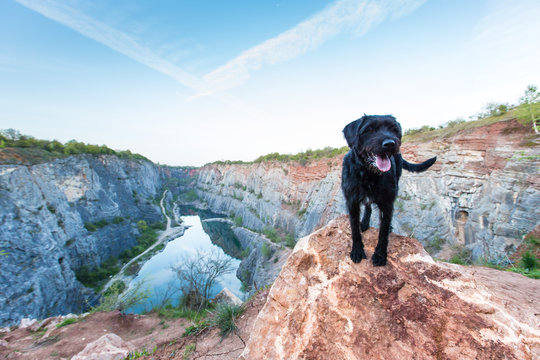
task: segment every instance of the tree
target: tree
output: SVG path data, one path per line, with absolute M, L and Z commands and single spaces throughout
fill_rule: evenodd
M 540 122 L 540 93 L 536 85 L 529 85 L 520 99 L 522 105 L 519 114 L 518 119 L 523 123 L 532 122 L 533 128 L 536 134 L 540 134 L 539 132 Z
M 201 310 L 208 304 L 213 287 L 223 275 L 233 272 L 234 268 L 231 259 L 216 249 L 209 252 L 196 251 L 196 255 L 190 258 L 185 258 L 176 265 L 171 267 L 180 281 L 182 293 L 181 305 L 193 309 Z
M 6 138 L 8 140 L 16 141 L 20 139 L 22 137 L 21 133 L 17 130 L 10 128 L 9 129 L 5 129 L 0 131 L 0 134 Z

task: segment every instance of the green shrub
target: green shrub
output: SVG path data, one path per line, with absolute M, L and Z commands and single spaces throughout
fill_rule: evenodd
M 200 198 L 199 197 L 197 193 L 194 189 L 191 189 L 186 192 L 180 194 L 182 195 L 180 195 L 183 201 L 187 202 L 191 202 L 195 201 Z
M 294 247 L 296 243 L 294 236 L 290 234 L 287 234 L 285 237 L 286 246 L 290 248 L 294 248 Z
M 214 318 L 212 320 L 212 325 L 218 327 L 220 331 L 222 338 L 227 336 L 228 334 L 237 332 L 238 328 L 236 324 L 236 319 L 244 313 L 245 309 L 243 306 L 232 305 L 223 303 L 219 304 L 216 310 Z
M 112 221 L 113 224 L 118 224 L 122 223 L 125 219 L 124 218 L 120 216 L 116 216 Z
M 240 216 L 235 216 L 234 218 L 234 222 L 236 226 L 241 227 L 243 223 L 243 218 Z
M 524 240 L 529 246 L 536 247 L 540 246 L 540 239 L 535 236 L 531 234 L 530 234 L 526 236 Z
M 104 292 L 104 296 L 107 296 L 112 294 L 113 293 L 120 294 L 124 292 L 124 291 L 127 287 L 125 283 L 121 280 L 116 280 L 116 281 L 112 283 L 108 289 Z
M 248 257 L 251 252 L 252 251 L 248 248 L 244 248 L 246 249 L 242 250 L 241 254 L 241 258 L 243 259 Z
M 280 241 L 277 231 L 275 228 L 270 227 L 266 226 L 262 231 L 265 236 L 272 241 L 272 242 L 277 243 Z
M 83 266 L 76 271 L 75 273 L 77 280 L 87 287 L 98 289 L 103 282 L 111 276 L 119 272 L 120 268 L 118 265 L 118 259 L 115 257 L 110 257 L 105 261 L 98 267 L 94 269 L 91 269 L 86 266 Z
M 472 254 L 471 250 L 461 245 L 457 245 L 454 249 L 455 254 L 449 259 L 450 264 L 451 263 L 463 265 L 468 265 L 472 264 Z
M 84 225 L 84 227 L 88 230 L 86 231 L 93 232 L 97 230 L 97 227 L 93 224 L 89 222 L 85 222 Z
M 520 263 L 521 267 L 525 269 L 532 270 L 536 269 L 540 267 L 540 263 L 538 259 L 534 254 L 529 251 L 527 251 L 522 255 Z
M 98 221 L 93 224 L 98 228 L 101 228 L 106 226 L 109 225 L 108 221 L 106 219 L 102 219 Z
M 441 238 L 439 238 L 436 234 L 431 241 L 425 246 L 425 250 L 430 254 L 433 254 L 441 250 L 445 240 Z
M 267 244 L 266 242 L 262 244 L 261 248 L 261 252 L 264 258 L 268 259 L 269 258 L 270 258 L 272 252 L 270 248 Z

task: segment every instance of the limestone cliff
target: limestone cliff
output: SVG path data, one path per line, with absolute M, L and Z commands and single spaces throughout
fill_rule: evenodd
M 6 254 L 0 257 L 0 324 L 16 323 L 23 317 L 37 318 L 80 311 L 91 292 L 84 288 L 75 278 L 74 271 L 85 265 L 92 269 L 111 256 L 117 256 L 123 251 L 136 245 L 137 228 L 136 221 L 143 219 L 150 223 L 162 221 L 162 213 L 153 200 L 161 196 L 160 168 L 147 161 L 137 160 L 126 160 L 110 155 L 97 156 L 79 155 L 35 165 L 0 165 L 0 247 Z M 101 225 L 87 229 L 88 223 Z
M 540 150 L 537 137 L 531 140 L 531 131 L 514 120 L 506 120 L 487 126 L 465 130 L 450 136 L 444 136 L 425 142 L 410 142 L 402 145 L 402 151 L 406 160 L 419 162 L 433 156 L 439 156 L 436 164 L 424 173 L 416 174 L 405 171 L 400 183 L 400 195 L 396 201 L 393 228 L 396 233 L 416 237 L 435 254 L 445 247 L 462 245 L 471 250 L 473 258 L 484 257 L 496 260 L 503 259 L 516 248 L 524 234 L 532 230 L 540 221 L 540 178 L 539 174 Z M 289 233 L 298 237 L 305 236 L 346 211 L 340 188 L 342 155 L 336 158 L 316 160 L 301 166 L 298 162 L 267 162 L 247 164 L 210 164 L 198 170 L 197 192 L 213 211 L 221 212 L 241 220 L 244 226 L 259 231 L 266 226 L 279 227 L 284 234 Z M 371 224 L 377 226 L 378 220 L 375 211 Z
M 540 357 L 540 322 L 538 317 L 540 282 L 515 274 L 487 268 L 468 267 L 434 262 L 416 240 L 392 234 L 390 238 L 388 265 L 384 267 L 374 267 L 368 259 L 354 265 L 349 257 L 351 235 L 347 217 L 343 215 L 318 231 L 300 240 L 270 290 L 266 304 L 258 315 L 245 348 L 240 358 L 251 360 L 336 359 L 536 359 Z M 373 254 L 378 232 L 373 228 L 363 234 L 368 256 Z

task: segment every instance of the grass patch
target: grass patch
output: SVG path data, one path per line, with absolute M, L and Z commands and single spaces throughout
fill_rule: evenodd
M 186 328 L 183 334 L 182 333 L 182 337 L 186 337 L 192 335 L 198 335 L 208 328 L 211 327 L 211 323 L 207 320 L 202 320 L 198 322 L 197 322 Z
M 216 309 L 215 315 L 212 320 L 212 324 L 220 329 L 220 334 L 223 338 L 230 334 L 238 331 L 238 328 L 236 324 L 236 319 L 244 313 L 245 309 L 243 306 L 239 306 L 221 303 Z
M 196 344 L 191 343 L 186 346 L 182 354 L 182 360 L 188 360 L 191 355 L 195 352 L 196 348 Z
M 72 324 L 79 322 L 79 319 L 75 317 L 71 317 L 73 318 L 68 318 L 62 321 L 61 323 L 57 324 L 56 323 L 56 328 L 58 328 Z
M 208 313 L 206 309 L 199 311 L 187 308 L 188 307 L 174 307 L 170 305 L 165 306 L 156 311 L 160 318 L 170 320 L 182 318 L 188 319 L 196 323 L 198 323 L 205 319 L 206 315 Z

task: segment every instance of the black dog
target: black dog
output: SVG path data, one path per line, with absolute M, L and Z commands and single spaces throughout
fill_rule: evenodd
M 388 238 L 393 211 L 393 204 L 398 192 L 398 184 L 403 168 L 409 171 L 418 172 L 426 171 L 436 160 L 436 156 L 420 164 L 411 164 L 402 158 L 400 151 L 402 132 L 400 125 L 393 116 L 365 116 L 348 124 L 343 131 L 346 140 L 350 149 L 344 158 L 342 172 L 342 189 L 349 213 L 353 243 L 350 255 L 353 262 L 357 263 L 366 258 L 361 233 L 368 229 L 372 210 L 370 204 L 375 203 L 380 211 L 380 225 L 378 242 L 371 260 L 375 266 L 386 266 Z M 366 205 L 360 226 L 360 204 Z

